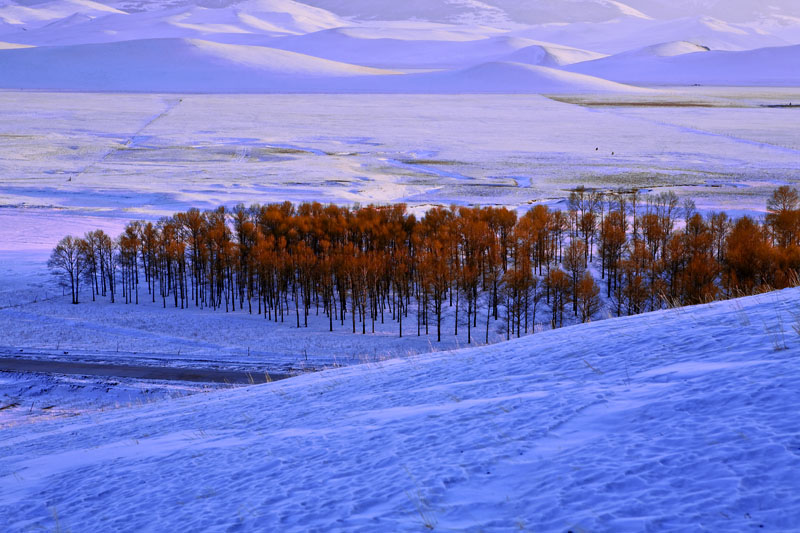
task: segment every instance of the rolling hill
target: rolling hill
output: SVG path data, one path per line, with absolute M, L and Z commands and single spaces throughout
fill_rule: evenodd
M 646 530 L 789 531 L 800 522 L 799 478 L 800 444 L 793 408 L 800 393 L 800 337 L 778 328 L 791 322 L 800 293 L 794 289 L 779 293 L 600 322 L 552 331 L 497 345 L 335 369 L 288 380 L 3 428 L 0 444 L 0 518 L 6 529 L 125 530 L 423 531 L 428 530 L 642 531 Z
M 722 4 L 713 0 L 683 2 L 683 18 L 670 18 L 674 12 L 663 0 L 544 0 L 430 1 L 390 2 L 383 0 L 175 0 L 165 3 L 142 0 L 52 0 L 48 1 L 6 0 L 0 6 L 0 44 L 0 76 L 0 88 L 87 91 L 183 92 L 444 93 L 631 92 L 631 85 L 737 85 L 793 86 L 800 83 L 796 47 L 800 41 L 800 21 L 793 6 L 779 1 L 767 10 L 754 1 L 736 0 L 731 13 L 758 13 L 758 20 L 732 22 L 711 15 L 722 15 Z
M 0 68 L 3 86 L 30 89 L 57 89 L 99 91 L 194 92 L 289 92 L 322 90 L 324 79 L 394 74 L 393 72 L 346 64 L 265 47 L 222 44 L 208 41 L 184 39 L 148 39 L 112 43 L 0 50 Z
M 688 85 L 751 86 L 800 86 L 800 45 L 735 52 L 723 51 L 704 51 L 675 55 L 660 55 L 658 47 L 564 67 L 571 71 L 604 78 L 622 83 L 645 85 Z

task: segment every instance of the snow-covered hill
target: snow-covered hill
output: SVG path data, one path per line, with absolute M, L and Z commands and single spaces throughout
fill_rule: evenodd
M 399 19 L 420 18 L 439 21 L 472 20 L 494 20 L 503 19 L 523 24 L 583 22 L 599 22 L 623 18 L 642 19 L 665 19 L 692 16 L 712 16 L 744 22 L 763 17 L 779 15 L 788 16 L 800 16 L 800 5 L 793 0 L 773 0 L 766 2 L 751 0 L 514 0 L 449 1 L 445 0 L 413 0 L 402 2 L 390 0 L 305 0 L 310 4 L 347 16 L 376 19 Z
M 0 22 L 23 27 L 29 29 L 81 17 L 90 18 L 112 14 L 124 14 L 124 12 L 101 2 L 97 2 L 90 0 L 53 0 L 46 2 L 17 2 L 13 1 L 0 4 Z
M 800 16 L 800 4 L 794 0 L 774 0 L 764 1 L 742 0 L 625 0 L 628 5 L 641 9 L 656 18 L 675 18 L 689 16 L 711 16 L 737 22 L 745 22 L 760 18 L 779 15 L 788 16 Z
M 568 72 L 553 68 L 516 62 L 505 62 L 499 61 L 485 63 L 459 71 L 408 76 L 396 80 L 396 90 L 407 92 L 440 93 L 502 93 L 517 94 L 526 93 L 549 94 L 588 94 L 646 92 L 641 89 L 586 75 Z M 379 82 L 385 82 L 390 80 L 383 79 Z
M 588 21 L 597 22 L 622 17 L 629 17 L 647 19 L 647 15 L 624 3 L 612 0 L 486 0 L 480 1 L 414 0 L 403 2 L 396 2 L 387 0 L 308 0 L 307 3 L 321 7 L 343 15 L 361 18 L 399 20 L 414 18 L 444 22 L 468 21 L 503 22 L 511 22 L 524 24 L 537 23 Z
M 236 36 L 267 37 L 302 34 L 344 26 L 347 22 L 331 13 L 288 0 L 248 0 L 228 5 L 206 7 L 204 2 L 200 5 L 188 4 L 176 7 L 169 6 L 145 11 L 124 12 L 116 9 L 102 16 L 67 6 L 57 13 L 73 13 L 41 27 L 23 20 L 16 28 L 26 30 L 18 35 L 28 43 L 38 45 L 61 45 L 109 42 L 150 38 L 202 38 L 227 42 Z
M 790 531 L 800 523 L 798 421 L 793 409 L 800 397 L 800 338 L 791 330 L 800 292 L 795 289 L 733 301 L 606 321 L 549 332 L 495 346 L 423 356 L 328 371 L 274 383 L 4 429 L 0 436 L 0 523 L 4 532 L 35 529 L 139 531 L 144 530 L 418 531 L 427 530 L 642 531 Z
M 510 61 L 550 67 L 558 67 L 571 64 L 599 59 L 606 56 L 598 53 L 566 46 L 554 45 L 547 43 L 539 43 L 517 50 L 506 57 L 505 60 Z
M 207 41 L 182 39 L 150 39 L 113 43 L 0 50 L 0 70 L 9 84 L 16 88 L 86 90 L 166 92 L 194 91 L 203 92 L 287 92 L 323 90 L 323 79 L 393 74 L 393 72 L 351 65 L 266 47 L 224 44 Z
M 688 41 L 714 49 L 727 50 L 743 50 L 764 47 L 797 44 L 795 39 L 787 39 L 780 35 L 767 32 L 756 26 L 729 23 L 718 19 L 707 17 L 689 17 L 664 21 L 658 20 L 616 20 L 600 23 L 551 24 L 532 26 L 515 32 L 517 35 L 610 54 L 620 53 L 665 42 Z
M 459 35 L 448 34 L 439 39 L 436 31 L 428 38 L 421 38 L 420 32 L 397 34 L 391 37 L 382 37 L 374 32 L 367 34 L 354 28 L 342 28 L 298 36 L 287 37 L 273 41 L 273 46 L 306 54 L 349 63 L 394 68 L 461 68 L 481 62 L 500 59 L 514 52 L 535 44 L 532 40 L 504 35 L 498 36 L 487 36 L 463 33 Z
M 29 45 L 25 45 L 21 44 L 4 42 L 0 42 L 0 50 L 25 48 L 32 47 Z
M 735 52 L 699 50 L 691 53 L 672 55 L 661 53 L 655 48 L 568 66 L 568 70 L 625 83 L 655 85 L 687 85 L 786 86 L 800 86 L 800 45 Z
M 0 71 L 0 88 L 31 88 L 60 90 L 236 92 L 422 92 L 496 92 L 508 76 L 514 79 L 509 92 L 539 92 L 541 79 L 526 81 L 526 69 L 503 67 L 500 79 L 476 79 L 474 73 L 497 74 L 483 65 L 500 62 L 557 68 L 604 58 L 607 54 L 628 54 L 569 70 L 602 77 L 608 69 L 607 80 L 680 85 L 696 79 L 680 62 L 662 71 L 661 79 L 637 74 L 637 68 L 649 69 L 643 56 L 669 56 L 701 49 L 738 51 L 785 47 L 800 44 L 800 13 L 792 4 L 779 2 L 768 7 L 749 0 L 737 0 L 730 12 L 756 14 L 746 19 L 726 17 L 719 1 L 683 2 L 680 13 L 662 0 L 617 1 L 613 0 L 414 0 L 407 2 L 380 0 L 172 0 L 164 3 L 145 0 L 51 0 L 47 1 L 5 0 L 0 7 L 0 44 Z M 784 66 L 779 58 L 769 61 L 775 68 L 767 75 L 751 74 L 748 56 L 729 56 L 719 68 L 709 62 L 708 80 L 725 86 L 752 83 L 794 85 L 791 57 Z M 403 72 L 410 75 L 376 83 L 371 68 Z M 420 71 L 441 70 L 437 76 L 419 76 Z M 36 46 L 41 50 L 23 50 L 10 45 Z M 592 90 L 594 85 L 583 83 L 584 90 Z M 277 50 L 298 53 L 294 55 L 279 54 Z M 309 83 L 309 76 L 325 81 Z M 616 86 L 606 83 L 605 92 Z

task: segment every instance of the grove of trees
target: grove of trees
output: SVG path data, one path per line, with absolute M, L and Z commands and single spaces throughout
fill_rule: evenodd
M 361 334 L 375 331 L 376 323 L 394 322 L 399 336 L 433 334 L 441 341 L 446 312 L 456 318 L 448 323 L 456 336 L 465 327 L 468 343 L 477 338 L 488 342 L 491 325 L 498 322 L 508 338 L 532 332 L 542 320 L 557 328 L 570 321 L 588 322 L 604 307 L 617 316 L 777 289 L 797 284 L 800 267 L 800 194 L 786 185 L 773 192 L 763 221 L 744 216 L 734 221 L 724 213 L 698 214 L 691 201 L 682 202 L 671 192 L 647 196 L 631 191 L 606 194 L 580 187 L 571 192 L 565 212 L 537 204 L 521 215 L 504 207 L 433 207 L 420 218 L 408 213 L 404 204 L 350 208 L 316 203 L 239 206 L 204 212 L 194 209 L 154 222 L 132 221 L 115 240 L 99 229 L 80 238 L 67 236 L 58 243 L 48 264 L 78 303 L 81 282 L 90 287 L 93 300 L 102 295 L 112 302 L 139 303 L 140 297 L 181 309 L 193 307 L 264 315 L 265 319 L 307 328 L 309 315 L 324 316 L 330 330 L 345 328 Z

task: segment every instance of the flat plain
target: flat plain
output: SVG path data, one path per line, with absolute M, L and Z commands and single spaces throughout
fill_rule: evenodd
M 193 207 L 204 209 L 250 203 L 319 201 L 352 204 L 404 202 L 420 210 L 431 204 L 502 205 L 522 209 L 535 202 L 559 203 L 577 184 L 607 190 L 638 188 L 647 193 L 670 188 L 681 196 L 692 196 L 701 210 L 725 209 L 733 213 L 762 212 L 766 196 L 775 185 L 800 182 L 800 138 L 797 134 L 797 107 L 776 107 L 800 101 L 800 89 L 684 88 L 655 90 L 637 97 L 588 95 L 565 98 L 530 95 L 211 95 L 0 92 L 0 172 L 4 177 L 0 192 L 0 260 L 7 269 L 11 254 L 24 250 L 41 260 L 62 235 L 100 227 L 113 231 L 134 217 L 151 220 Z

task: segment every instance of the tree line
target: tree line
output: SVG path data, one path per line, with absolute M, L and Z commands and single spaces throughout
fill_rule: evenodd
M 580 187 L 570 193 L 565 211 L 534 204 L 524 215 L 502 207 L 434 207 L 418 218 L 403 205 L 345 207 L 315 203 L 239 206 L 202 212 L 194 208 L 154 222 L 132 221 L 116 239 L 99 230 L 63 238 L 53 250 L 48 266 L 71 291 L 72 302 L 78 304 L 81 284 L 89 285 L 93 301 L 99 296 L 109 297 L 111 302 L 138 303 L 141 296 L 181 309 L 193 307 L 257 313 L 274 322 L 292 321 L 296 327 L 307 327 L 309 315 L 325 316 L 330 330 L 347 327 L 354 333 L 375 332 L 375 323 L 395 322 L 399 335 L 435 331 L 441 341 L 445 311 L 454 314 L 453 333 L 465 327 L 468 341 L 482 337 L 488 342 L 491 323 L 500 321 L 508 338 L 533 331 L 538 318 L 560 328 L 565 319 L 588 322 L 604 307 L 618 316 L 795 286 L 800 268 L 800 194 L 786 185 L 775 190 L 767 203 L 767 214 L 761 221 L 747 216 L 734 220 L 722 211 L 701 216 L 690 199 L 682 202 L 671 192 L 643 196 L 637 190 L 605 193 Z

